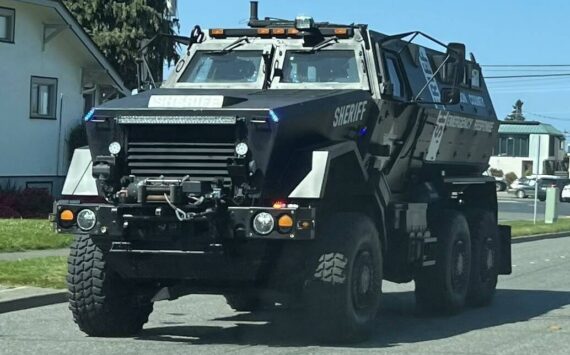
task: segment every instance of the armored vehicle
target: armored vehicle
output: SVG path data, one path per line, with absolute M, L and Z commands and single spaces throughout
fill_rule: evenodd
M 75 166 L 82 156 L 77 151 L 68 180 L 77 182 L 73 190 L 87 188 L 90 168 L 99 201 L 71 194 L 55 204 L 54 223 L 59 232 L 76 234 L 70 255 L 68 279 L 71 311 L 80 329 L 91 336 L 118 336 L 136 333 L 146 322 L 155 301 L 199 293 L 224 295 L 229 305 L 239 312 L 276 307 L 301 308 L 316 333 L 328 339 L 354 341 L 369 334 L 380 303 L 382 279 L 400 283 L 415 281 L 417 304 L 426 310 L 454 314 L 467 305 L 480 306 L 492 301 L 499 274 L 510 274 L 510 228 L 498 226 L 495 179 L 483 175 L 497 136 L 498 122 L 481 70 L 474 57 L 466 61 L 464 44 L 446 44 L 418 31 L 389 36 L 368 29 L 366 25 L 319 23 L 307 16 L 291 21 L 257 18 L 257 4 L 252 2 L 252 14 L 248 29 L 194 29 L 186 53 L 163 86 L 100 105 L 86 115 L 90 156 L 82 169 Z M 414 43 L 419 36 L 433 42 L 441 51 Z

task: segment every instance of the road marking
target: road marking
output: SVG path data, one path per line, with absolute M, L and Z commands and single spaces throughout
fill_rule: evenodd
M 530 264 L 535 264 L 535 262 L 533 261 L 531 261 Z
M 545 259 L 545 262 L 550 262 L 550 259 Z

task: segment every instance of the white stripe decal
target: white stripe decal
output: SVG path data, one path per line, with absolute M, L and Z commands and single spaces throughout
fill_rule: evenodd
M 447 119 L 449 113 L 444 111 L 440 111 L 433 132 L 432 136 L 425 159 L 429 161 L 436 161 L 437 156 L 444 132 Z M 419 61 L 427 83 L 433 77 L 433 73 L 429 59 L 426 52 L 425 48 L 421 47 L 419 49 Z M 441 94 L 436 80 L 433 80 L 427 85 L 433 102 L 441 102 Z M 440 110 L 445 110 L 445 106 L 436 103 L 435 107 Z

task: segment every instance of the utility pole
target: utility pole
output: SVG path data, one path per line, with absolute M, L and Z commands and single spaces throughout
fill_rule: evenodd
M 534 204 L 534 216 L 533 220 L 535 225 L 537 221 L 537 212 L 538 192 L 538 177 L 540 170 L 540 157 L 541 139 L 541 135 L 538 135 L 538 139 L 537 160 L 536 164 L 535 183 Z

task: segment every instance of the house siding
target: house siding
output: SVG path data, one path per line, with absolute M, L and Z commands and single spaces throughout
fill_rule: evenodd
M 80 41 L 67 28 L 43 47 L 44 23 L 53 24 L 60 24 L 64 23 L 55 10 L 51 8 L 5 0 L 0 0 L 0 6 L 16 9 L 15 44 L 0 43 L 0 79 L 3 88 L 0 97 L 0 151 L 4 152 L 0 157 L 0 184 L 9 180 L 25 188 L 27 181 L 54 181 L 54 194 L 59 194 L 63 179 L 67 171 L 69 159 L 67 152 L 66 139 L 70 129 L 80 123 L 83 115 L 84 103 L 82 92 L 82 68 L 98 66 Z M 56 120 L 30 118 L 30 88 L 32 76 L 58 78 Z

